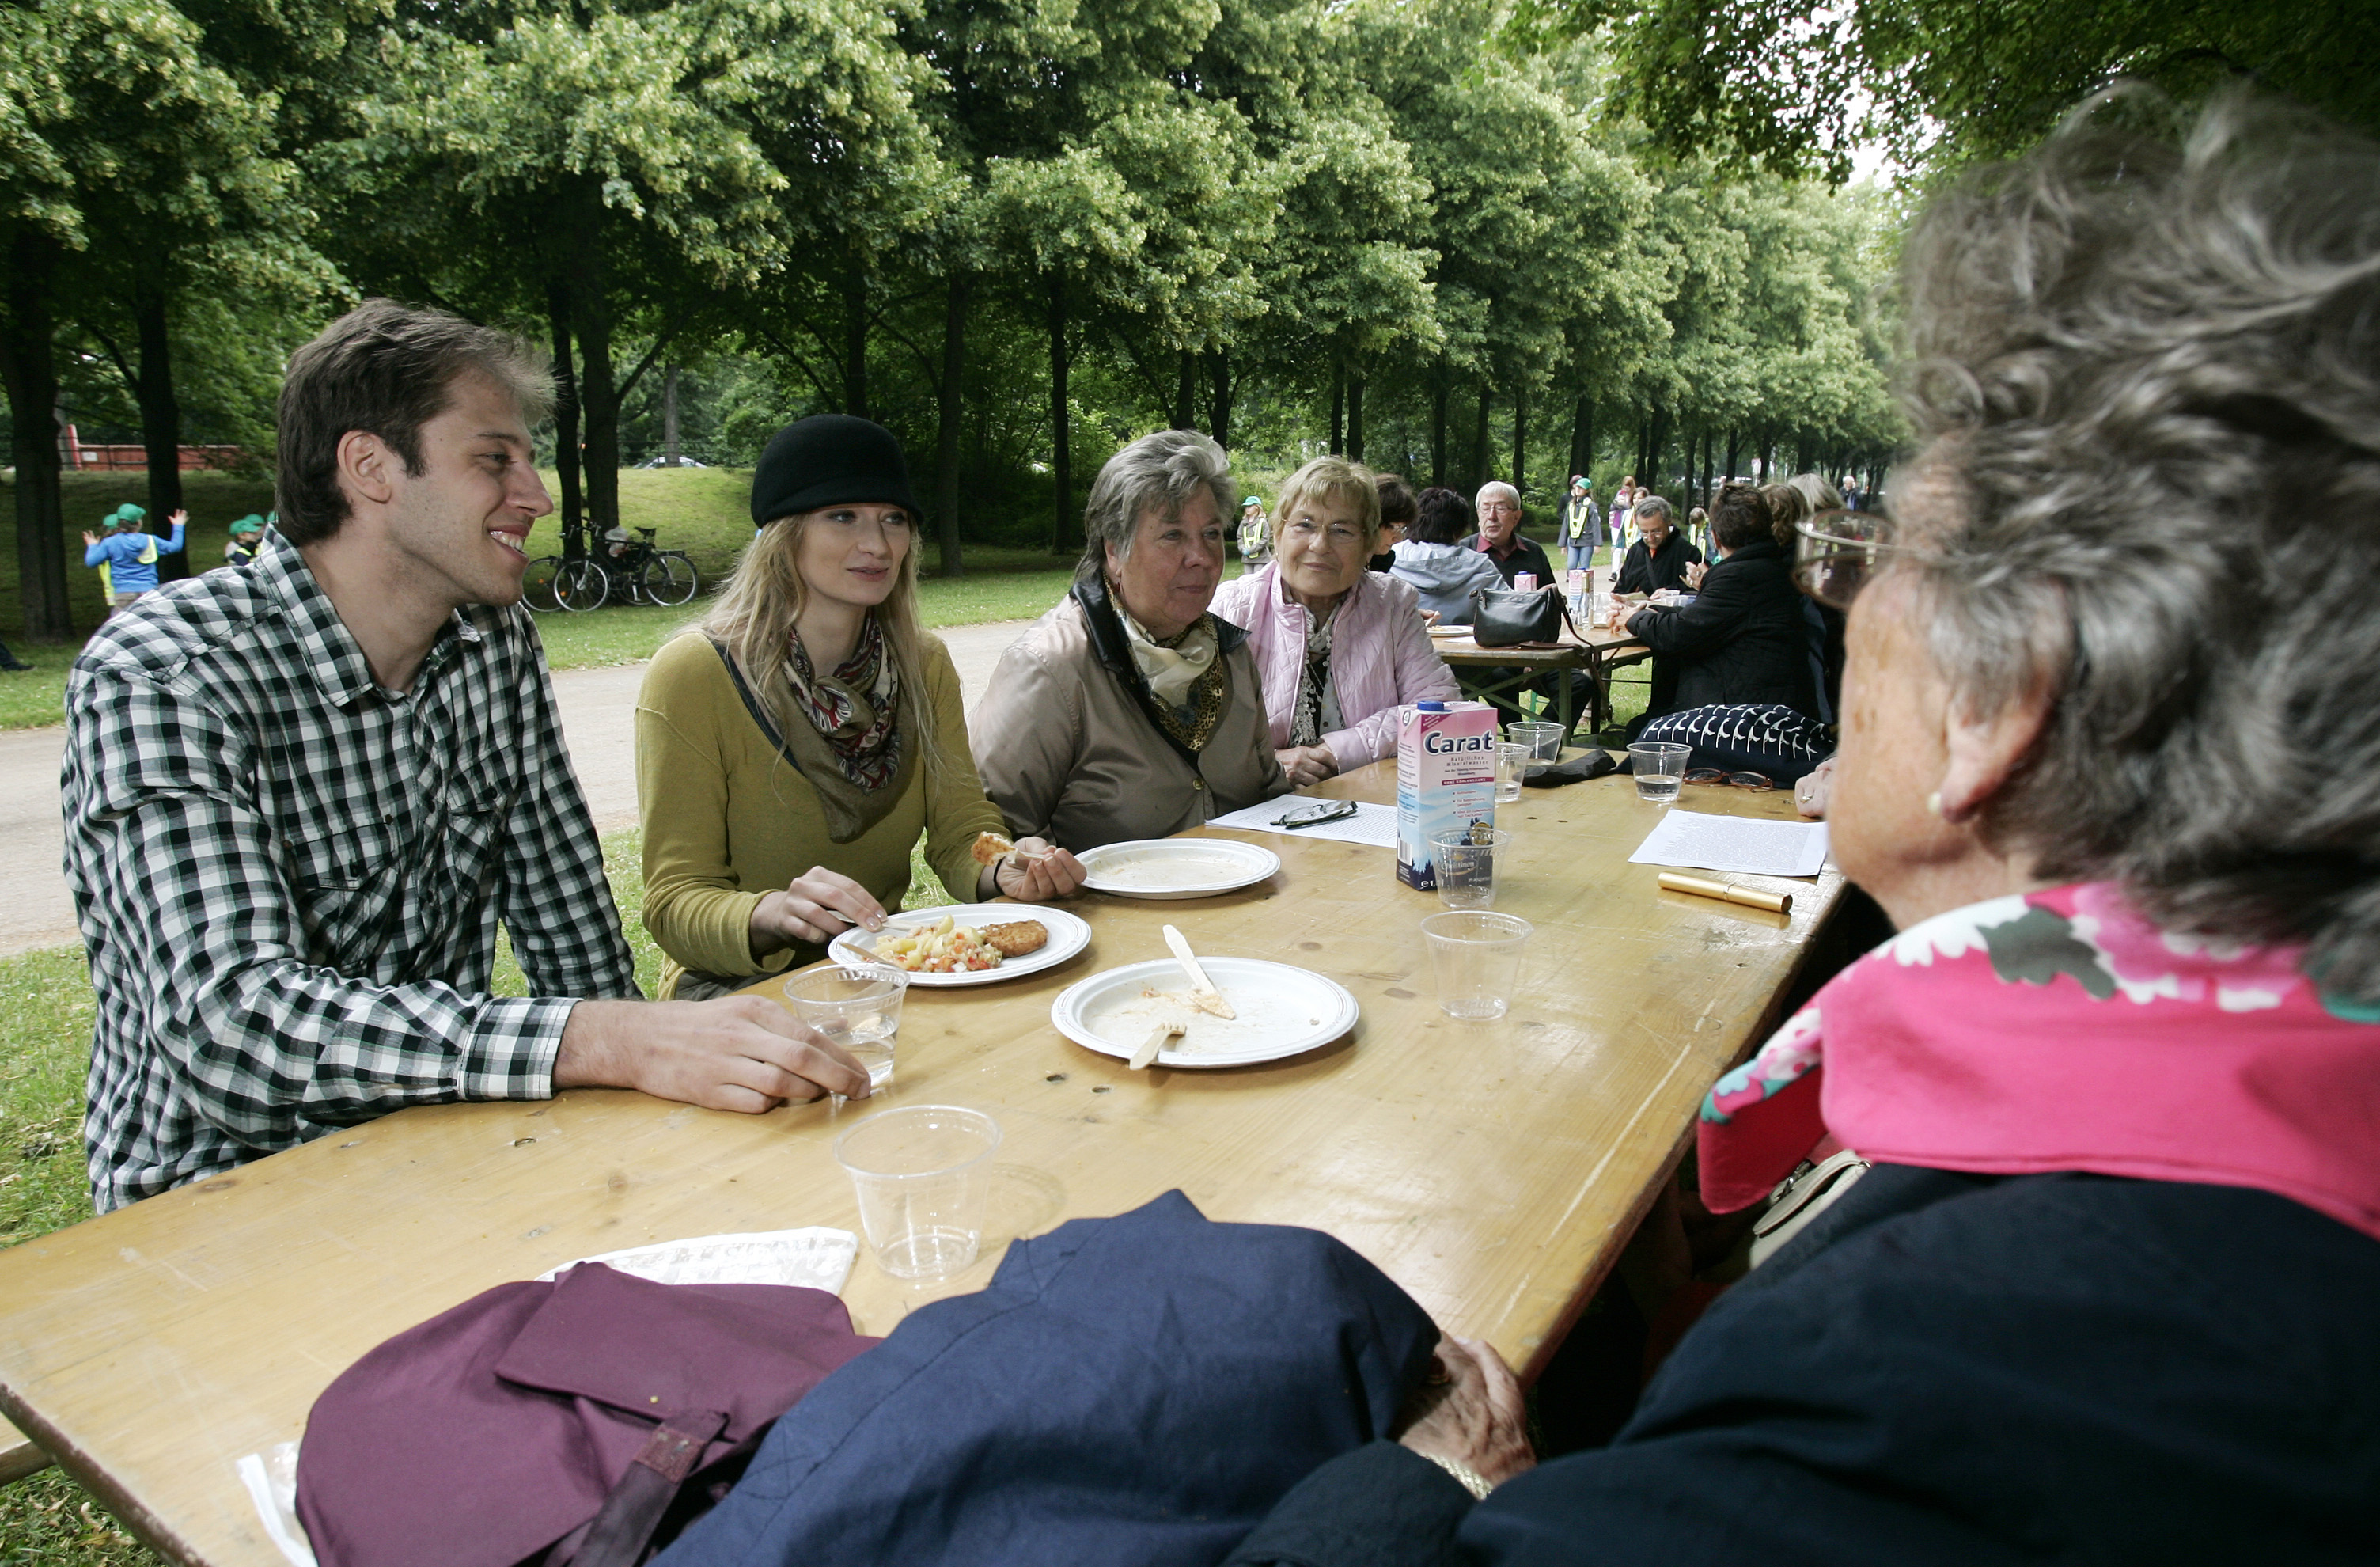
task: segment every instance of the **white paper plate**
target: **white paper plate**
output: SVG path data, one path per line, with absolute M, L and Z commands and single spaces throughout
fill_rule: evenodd
M 1280 857 L 1268 848 L 1233 840 L 1178 838 L 1121 842 L 1085 851 L 1077 856 L 1087 874 L 1085 885 L 1095 891 L 1140 899 L 1174 900 L 1209 896 L 1244 888 L 1268 879 L 1280 869 Z
M 1169 1067 L 1221 1067 L 1273 1061 L 1298 1054 L 1338 1039 L 1354 1026 L 1361 1013 L 1348 990 L 1325 977 L 1292 966 L 1247 958 L 1201 957 L 1202 966 L 1239 1015 L 1228 1020 L 1185 1007 L 1190 1030 L 1156 1059 Z M 1164 958 L 1097 973 L 1065 990 L 1053 1002 L 1051 1022 L 1064 1037 L 1099 1052 L 1127 1060 L 1147 1039 L 1159 1016 L 1172 1004 L 1145 995 L 1149 990 L 1185 995 L 1190 980 L 1178 963 Z
M 1083 950 L 1090 939 L 1089 927 L 1076 916 L 1057 908 L 1010 904 L 978 904 L 913 910 L 889 917 L 885 931 L 872 933 L 856 929 L 845 931 L 831 943 L 827 954 L 837 962 L 873 961 L 873 946 L 880 935 L 933 925 L 949 916 L 958 924 L 976 927 L 1026 920 L 1038 921 L 1048 929 L 1050 939 L 1039 950 L 1021 957 L 1007 958 L 995 968 L 967 973 L 909 973 L 909 983 L 917 987 L 963 987 L 995 983 L 1029 975 L 1062 963 Z
M 1471 636 L 1474 628 L 1468 625 L 1457 626 L 1438 625 L 1434 624 L 1426 627 L 1427 635 L 1437 638 L 1465 638 Z

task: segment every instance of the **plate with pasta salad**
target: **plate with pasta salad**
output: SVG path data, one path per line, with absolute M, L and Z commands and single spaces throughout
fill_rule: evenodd
M 916 987 L 951 987 L 990 984 L 1035 973 L 1065 962 L 1087 946 L 1091 929 L 1081 918 L 1063 910 L 1038 905 L 998 903 L 922 908 L 892 915 L 881 931 L 846 930 L 830 944 L 828 956 L 835 961 L 881 963 L 905 970 Z

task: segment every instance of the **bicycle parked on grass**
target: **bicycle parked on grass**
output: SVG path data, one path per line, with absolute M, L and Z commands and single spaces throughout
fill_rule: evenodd
M 543 557 L 530 564 L 524 584 L 525 600 L 533 611 L 589 611 L 612 601 L 675 607 L 690 601 L 701 588 L 698 573 L 685 552 L 655 548 L 656 528 L 636 528 L 633 539 L 595 540 L 583 554 Z

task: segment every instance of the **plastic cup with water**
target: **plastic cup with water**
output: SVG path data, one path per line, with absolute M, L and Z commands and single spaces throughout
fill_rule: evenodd
M 1529 747 L 1532 759 L 1552 762 L 1559 759 L 1560 745 L 1566 732 L 1564 726 L 1557 722 L 1540 721 L 1514 721 L 1504 727 L 1507 740 Z
M 1497 745 L 1496 776 L 1494 798 L 1499 804 L 1516 802 L 1521 796 L 1526 767 L 1532 759 L 1529 747 L 1524 744 L 1500 741 Z
M 1512 832 L 1480 824 L 1431 836 L 1432 863 L 1440 902 L 1452 910 L 1491 907 L 1495 900 L 1497 855 L 1512 843 Z
M 1674 802 L 1680 795 L 1691 747 L 1681 743 L 1641 742 L 1629 745 L 1633 776 L 1641 799 L 1666 804 Z
M 880 1088 L 892 1077 L 897 1030 L 909 978 L 905 971 L 882 963 L 819 967 L 792 977 L 784 983 L 783 995 L 798 1019 L 868 1069 L 872 1088 Z
M 980 1248 L 991 1176 L 991 1159 L 1002 1138 L 997 1122 L 982 1112 L 955 1106 L 926 1105 L 890 1111 L 862 1121 L 836 1139 L 835 1157 L 856 1183 L 863 1231 L 884 1272 L 898 1278 L 918 1280 L 944 1277 L 974 1263 Z
M 1517 990 L 1523 952 L 1534 927 L 1520 917 L 1481 909 L 1442 912 L 1424 919 L 1422 927 L 1429 950 L 1442 1012 L 1462 1020 L 1489 1020 L 1505 1015 Z

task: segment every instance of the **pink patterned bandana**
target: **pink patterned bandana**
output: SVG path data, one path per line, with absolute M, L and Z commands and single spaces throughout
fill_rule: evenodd
M 2160 930 L 2133 911 L 2111 883 L 2082 883 L 1987 901 L 1937 916 L 1895 937 L 1842 972 L 1706 1098 L 1699 1137 L 1704 1201 L 1719 1212 L 1757 1202 L 1826 1134 L 1873 1160 L 1998 1175 L 2069 1171 L 2256 1188 L 2289 1197 L 2380 1239 L 2380 1009 L 2326 996 L 2301 972 L 2300 947 L 2237 947 Z

